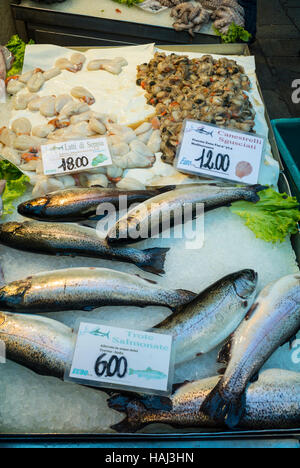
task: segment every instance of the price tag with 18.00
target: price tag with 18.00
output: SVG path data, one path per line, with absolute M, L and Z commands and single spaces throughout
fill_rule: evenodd
M 107 141 L 105 137 L 91 139 L 77 140 L 59 143 L 57 142 L 47 145 L 41 146 L 44 174 L 49 176 L 54 175 L 73 173 L 89 170 L 104 166 L 111 165 L 112 163 L 111 157 Z

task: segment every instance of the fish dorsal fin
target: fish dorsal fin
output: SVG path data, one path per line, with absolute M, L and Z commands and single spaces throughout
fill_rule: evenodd
M 152 369 L 153 368 L 149 367 L 145 370 L 148 371 L 152 371 Z

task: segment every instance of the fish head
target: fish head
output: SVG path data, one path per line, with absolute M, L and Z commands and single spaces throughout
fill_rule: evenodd
M 254 270 L 250 269 L 245 269 L 235 274 L 233 280 L 234 288 L 238 296 L 244 300 L 249 299 L 255 294 L 258 282 L 258 274 Z
M 17 229 L 21 227 L 22 227 L 22 223 L 16 222 L 10 222 L 6 223 L 0 224 L 0 239 L 4 237 L 9 236 L 9 234 L 14 234 Z
M 26 217 L 35 219 L 37 217 L 41 216 L 43 212 L 43 211 L 49 203 L 49 198 L 45 196 L 46 197 L 42 197 L 24 202 L 19 205 L 18 208 L 18 213 L 23 216 Z

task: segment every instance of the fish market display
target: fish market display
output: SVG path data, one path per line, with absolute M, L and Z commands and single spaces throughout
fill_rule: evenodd
M 73 350 L 75 336 L 70 328 L 57 321 L 38 316 L 12 314 L 0 312 L 0 339 L 5 345 L 7 358 L 20 364 L 30 369 L 39 374 L 50 376 L 62 379 L 64 375 L 66 366 Z
M 245 316 L 254 301 L 257 284 L 257 274 L 252 270 L 244 270 L 225 277 L 204 291 L 178 314 L 169 317 L 163 322 L 155 327 L 165 334 L 172 334 L 174 338 L 174 344 L 176 352 L 176 365 L 206 353 L 213 349 L 224 341 L 238 326 Z
M 175 214 L 180 214 L 180 222 L 182 223 L 182 214 L 185 206 L 192 207 L 193 216 L 196 214 L 197 206 L 202 203 L 205 211 L 229 205 L 234 201 L 243 200 L 254 202 L 259 200 L 257 193 L 265 188 L 259 185 L 242 187 L 212 184 L 210 185 L 187 185 L 150 199 L 142 204 L 131 210 L 117 221 L 116 225 L 112 227 L 108 234 L 107 239 L 109 243 L 132 242 L 136 242 L 144 238 L 148 238 L 155 233 L 161 233 L 164 227 L 163 219 L 174 219 Z
M 159 287 L 154 281 L 144 279 L 140 277 L 104 268 L 74 268 L 37 274 L 20 281 L 14 282 L 0 288 L 0 306 L 1 310 L 27 313 L 50 312 L 69 310 L 76 310 L 89 311 L 105 305 L 127 305 L 145 307 L 149 305 L 165 306 L 174 311 L 180 310 L 185 305 L 195 298 L 196 294 L 185 290 L 167 290 Z
M 186 56 L 182 56 L 174 54 L 168 55 L 162 52 L 157 52 L 152 60 L 147 64 L 143 64 L 138 67 L 137 84 L 147 91 L 146 96 L 149 104 L 155 106 L 157 117 L 157 126 L 160 130 L 162 140 L 161 149 L 165 162 L 173 163 L 179 142 L 183 120 L 188 118 L 208 122 L 222 126 L 249 132 L 253 130 L 255 125 L 255 112 L 248 96 L 245 92 L 250 90 L 250 81 L 243 68 L 234 61 L 226 58 L 216 59 L 209 55 L 205 55 L 200 58 L 190 59 Z
M 276 186 L 279 170 L 267 143 L 258 186 L 231 186 L 178 173 L 173 164 L 180 141 L 183 122 L 187 118 L 266 136 L 268 129 L 257 85 L 253 58 L 212 56 L 193 53 L 168 55 L 149 45 L 116 49 L 90 50 L 85 53 L 39 45 L 27 50 L 23 71 L 13 71 L 5 83 L 9 101 L 3 113 L 0 129 L 0 188 L 3 192 L 5 222 L 0 227 L 0 433 L 82 433 L 118 431 L 133 432 L 143 429 L 154 432 L 151 424 L 164 424 L 186 431 L 189 427 L 204 430 L 225 431 L 227 426 L 242 429 L 288 429 L 300 427 L 300 373 L 296 373 L 299 355 L 297 334 L 300 327 L 300 273 L 289 238 L 296 230 L 299 213 L 297 200 L 264 186 Z M 176 354 L 172 374 L 174 384 L 173 395 L 168 398 L 134 394 L 117 394 L 108 401 L 104 392 L 62 382 L 74 348 L 77 320 L 96 321 L 95 336 L 111 339 L 110 326 L 173 335 Z M 232 20 L 241 31 L 244 10 L 233 0 L 186 2 L 175 0 L 161 0 L 171 11 L 175 29 L 195 34 L 212 18 L 222 34 L 229 34 Z M 42 161 L 42 146 L 51 144 L 52 150 L 63 150 L 71 140 L 107 139 L 113 165 L 105 166 L 100 154 L 94 160 L 93 169 L 45 177 Z M 168 372 L 153 362 L 128 362 L 128 372 L 141 386 L 154 380 L 159 387 Z M 203 246 L 191 242 L 196 223 L 188 222 L 201 216 L 205 210 Z M 100 237 L 111 207 L 120 212 L 104 241 Z M 10 58 L 0 47 L 0 80 L 4 77 Z M 242 181 L 252 168 L 243 160 L 235 169 Z M 169 225 L 185 229 L 182 235 L 159 236 Z M 74 223 L 88 224 L 98 220 L 98 231 Z M 144 240 L 139 250 L 123 245 Z M 135 274 L 136 267 L 145 270 L 145 279 Z M 33 187 L 33 195 L 26 193 L 28 180 Z M 200 129 L 201 138 L 210 139 L 209 134 Z M 46 50 L 44 61 L 36 59 Z M 15 213 L 15 201 L 18 197 L 20 205 Z M 156 432 L 172 430 L 160 427 Z
M 113 396 L 108 402 L 109 406 L 117 411 L 126 413 L 126 419 L 112 427 L 117 432 L 135 432 L 151 424 L 167 424 L 178 428 L 182 427 L 215 428 L 225 428 L 223 425 L 205 415 L 201 410 L 201 405 L 218 382 L 219 377 L 212 377 L 202 380 L 183 384 L 175 391 L 170 399 L 155 397 L 142 397 L 138 398 L 120 395 Z M 245 412 L 239 424 L 239 429 L 274 429 L 297 428 L 300 423 L 300 373 L 273 369 L 262 373 L 258 381 L 250 385 L 245 396 Z
M 16 222 L 12 222 L 0 225 L 0 243 L 16 249 L 43 254 L 58 255 L 68 256 L 68 255 L 98 258 L 114 260 L 123 262 L 132 263 L 142 269 L 156 274 L 160 274 L 164 273 L 164 268 L 165 256 L 169 249 L 155 248 L 141 251 L 133 248 L 121 248 L 108 246 L 106 242 L 102 241 L 97 234 L 96 230 L 72 224 L 45 223 L 32 221 L 28 221 L 23 223 Z
M 126 197 L 126 201 L 129 206 L 134 203 L 140 203 L 159 194 L 174 189 L 172 186 L 160 189 L 146 190 L 136 190 L 132 191 L 98 187 L 82 188 L 76 187 L 55 192 L 46 195 L 20 204 L 17 211 L 23 216 L 34 219 L 44 221 L 51 221 L 74 222 L 86 220 L 92 217 L 97 219 L 97 208 L 103 204 L 111 204 L 119 210 L 121 199 Z
M 285 277 L 267 286 L 258 297 L 248 315 L 247 320 L 243 322 L 220 352 L 219 361 L 228 366 L 223 377 L 205 401 L 201 409 L 206 414 L 216 420 L 225 422 L 230 427 L 238 426 L 240 419 L 244 416 L 245 406 L 245 391 L 249 382 L 255 377 L 263 365 L 276 349 L 295 337 L 300 328 L 300 274 Z

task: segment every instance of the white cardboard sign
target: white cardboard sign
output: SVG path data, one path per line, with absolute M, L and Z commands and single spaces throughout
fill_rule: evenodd
M 80 322 L 71 368 L 67 370 L 65 380 L 89 385 L 131 390 L 137 389 L 145 393 L 169 394 L 171 389 L 173 364 L 172 349 L 173 337 L 169 335 L 114 327 L 108 325 L 86 322 Z
M 192 120 L 186 120 L 182 136 L 181 144 L 177 156 L 177 169 L 182 172 L 190 173 L 205 176 L 212 178 L 219 178 L 231 181 L 248 184 L 257 184 L 259 176 L 260 169 L 265 143 L 265 138 L 255 134 L 242 132 L 205 123 Z
M 75 140 L 61 143 L 57 142 L 47 145 L 41 146 L 44 172 L 45 175 L 51 175 L 73 173 L 81 172 L 85 170 L 89 170 L 104 166 L 111 165 L 112 163 L 111 157 L 106 137 L 102 137 L 100 138 L 79 140 Z

